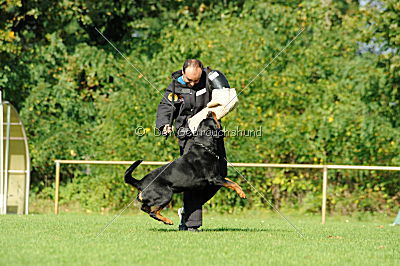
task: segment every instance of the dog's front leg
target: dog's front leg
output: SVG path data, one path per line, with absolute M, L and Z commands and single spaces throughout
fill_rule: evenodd
M 235 190 L 238 195 L 242 198 L 246 198 L 246 196 L 241 187 L 235 182 L 227 178 L 224 178 L 225 182 L 226 181 L 223 185 L 225 187 Z
M 222 186 L 229 188 L 233 190 L 242 198 L 246 198 L 246 196 L 241 187 L 235 182 L 227 178 L 224 178 L 219 176 L 215 178 L 213 178 L 209 180 L 210 184 Z

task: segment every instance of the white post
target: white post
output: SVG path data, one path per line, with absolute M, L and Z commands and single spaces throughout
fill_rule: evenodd
M 7 123 L 6 140 L 5 151 L 4 176 L 4 188 L 3 186 L 4 193 L 3 208 L 4 214 L 7 214 L 7 208 L 8 188 L 9 166 L 10 140 L 10 133 L 11 113 L 11 104 L 8 103 L 7 112 Z
M 30 171 L 31 169 L 30 156 L 28 144 L 28 141 L 25 130 L 21 120 L 21 131 L 22 131 L 25 144 L 26 162 L 26 169 L 25 174 L 26 180 L 25 178 L 26 183 L 25 190 L 25 214 L 27 215 L 29 212 L 29 199 L 30 179 Z
M 0 214 L 5 214 L 3 205 L 4 197 L 4 185 L 3 187 L 4 181 L 4 163 L 3 159 L 4 151 L 4 147 L 3 124 L 4 124 L 3 117 L 3 110 L 2 95 L 2 91 L 0 88 Z
M 25 207 L 24 212 L 27 216 L 29 213 L 29 197 L 30 179 L 30 160 L 28 150 L 27 151 L 27 164 L 25 176 L 26 176 L 25 198 Z
M 60 162 L 58 161 L 56 161 L 56 169 L 55 186 L 55 200 L 54 213 L 57 214 L 59 213 L 59 195 L 60 177 Z
M 324 166 L 323 171 L 323 180 L 322 197 L 322 224 L 325 224 L 326 218 L 326 210 L 327 192 L 327 187 L 328 171 L 328 167 L 326 166 Z

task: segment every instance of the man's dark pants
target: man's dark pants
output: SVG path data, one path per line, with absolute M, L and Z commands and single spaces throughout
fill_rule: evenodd
M 196 228 L 202 226 L 202 206 L 215 195 L 218 190 L 219 190 L 220 186 L 214 186 L 210 185 L 210 186 L 203 190 L 192 191 L 188 191 L 184 192 L 183 200 L 184 214 L 184 220 L 187 227 Z M 219 157 L 219 162 L 220 172 L 221 176 L 226 177 L 227 175 L 227 163 L 225 159 L 226 155 L 223 138 L 222 137 L 218 139 L 217 146 L 217 153 Z M 186 138 L 179 141 L 180 150 L 180 154 L 182 155 L 188 152 L 194 142 L 193 138 Z

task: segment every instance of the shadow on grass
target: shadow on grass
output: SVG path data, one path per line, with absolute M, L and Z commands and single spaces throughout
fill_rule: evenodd
M 222 227 L 218 228 L 209 228 L 201 229 L 201 232 L 290 232 L 289 230 L 273 229 L 269 229 L 249 228 L 235 228 Z M 174 228 L 151 228 L 150 231 L 163 232 L 179 232 L 179 230 Z

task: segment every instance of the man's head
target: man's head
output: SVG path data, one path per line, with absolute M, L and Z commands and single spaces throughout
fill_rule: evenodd
M 196 59 L 189 59 L 184 62 L 182 70 L 183 74 L 183 80 L 187 83 L 189 87 L 192 87 L 196 85 L 200 80 L 202 73 L 203 65 L 201 61 Z

